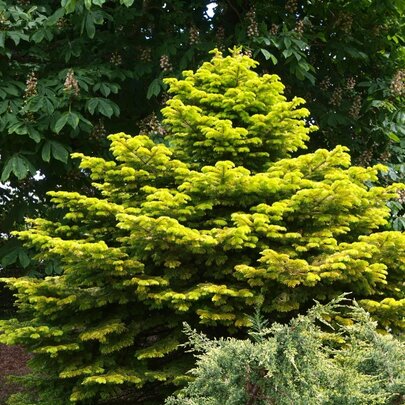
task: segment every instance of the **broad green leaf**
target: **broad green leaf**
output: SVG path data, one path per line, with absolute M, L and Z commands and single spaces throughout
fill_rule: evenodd
M 67 13 L 71 13 L 75 11 L 76 5 L 76 0 L 62 0 L 62 4 L 61 2 L 62 7 L 64 7 Z
M 293 51 L 293 54 L 297 61 L 300 61 L 302 58 L 301 54 L 295 51 Z
M 59 133 L 67 123 L 69 119 L 69 112 L 65 112 L 56 122 L 54 129 L 56 133 Z
M 54 105 L 51 100 L 47 97 L 44 97 L 43 104 L 43 108 L 47 115 L 51 115 L 54 111 L 55 109 Z
M 268 59 L 269 61 L 270 58 L 275 66 L 278 62 L 277 58 L 275 56 L 265 49 L 261 48 L 260 50 L 263 55 L 267 61 Z
M 4 48 L 5 45 L 6 31 L 0 31 L 0 48 Z
M 384 104 L 384 100 L 380 100 L 374 99 L 373 101 L 372 99 L 371 106 L 379 108 L 377 107 L 383 107 L 385 103 Z
M 68 124 L 74 129 L 76 129 L 79 124 L 79 117 L 75 112 L 71 111 L 66 111 L 68 112 L 63 113 L 61 117 L 56 121 L 55 126 L 55 131 L 57 134 L 64 128 L 66 124 Z
M 1 265 L 4 267 L 5 267 L 16 262 L 19 254 L 19 248 L 15 249 L 3 257 L 1 261 Z
M 36 95 L 27 99 L 27 103 L 26 105 L 27 109 L 31 112 L 36 112 L 40 110 L 42 106 L 44 97 Z
M 292 41 L 298 46 L 300 50 L 304 50 L 308 45 L 303 41 L 298 39 L 293 38 Z
M 106 83 L 101 83 L 100 86 L 100 91 L 105 97 L 109 97 L 108 96 L 110 93 L 111 92 L 110 87 L 105 84 Z
M 289 49 L 291 46 L 291 39 L 287 37 L 284 37 L 283 41 L 286 49 Z
M 49 162 L 51 158 L 51 156 L 55 159 L 61 161 L 61 162 L 66 163 L 68 159 L 69 153 L 65 146 L 63 145 L 59 142 L 52 140 L 47 140 L 44 144 L 42 148 L 41 155 L 43 160 L 47 162 Z
M 118 106 L 114 103 L 107 99 L 96 97 L 91 99 L 87 102 L 87 108 L 89 112 L 93 115 L 96 111 L 97 112 L 109 118 L 114 114 L 117 116 L 119 115 L 119 110 Z
M 20 180 L 26 177 L 27 174 L 30 173 L 34 175 L 36 171 L 34 166 L 29 162 L 27 158 L 17 153 L 10 157 L 7 161 L 3 169 L 1 177 L 1 181 L 3 182 L 7 181 L 12 172 Z
M 45 35 L 45 31 L 46 30 L 43 29 L 35 31 L 33 35 L 31 36 L 31 40 L 35 42 L 35 43 L 39 43 L 44 39 Z
M 396 211 L 394 212 L 398 212 L 404 208 L 404 207 L 399 201 L 393 200 L 394 201 L 389 201 L 387 204 L 390 208 L 391 209 Z
M 28 41 L 29 39 L 28 35 L 24 34 L 20 32 L 14 31 L 8 31 L 7 34 L 8 37 L 14 41 L 15 45 L 18 45 L 20 42 L 20 40 Z
M 106 16 L 99 10 L 95 10 L 97 11 L 92 12 L 93 18 L 94 23 L 98 25 L 103 24 L 104 20 L 104 16 Z M 93 4 L 95 4 L 94 2 L 93 0 Z
M 85 17 L 85 26 L 86 32 L 89 38 L 92 39 L 94 38 L 96 30 L 95 28 L 95 24 L 93 14 L 90 12 L 89 11 Z
M 305 72 L 303 73 L 306 78 L 310 81 L 312 85 L 315 85 L 316 79 L 316 77 L 312 74 L 308 72 Z
M 107 100 L 99 99 L 98 109 L 101 114 L 108 117 L 109 119 L 113 115 L 114 111 L 112 107 L 108 101 Z
M 8 100 L 6 100 L 1 102 L 0 103 L 0 114 L 2 114 L 7 111 L 9 104 Z
M 58 9 L 48 18 L 47 23 L 48 26 L 52 26 L 56 24 L 58 20 L 62 18 L 65 14 L 65 9 L 62 7 Z
M 310 65 L 304 61 L 301 60 L 298 64 L 298 65 L 300 69 L 301 70 L 306 72 L 310 70 Z
M 88 111 L 93 115 L 95 112 L 96 107 L 97 109 L 98 103 L 99 98 L 93 98 L 88 101 L 86 106 Z
M 70 126 L 74 129 L 76 129 L 79 123 L 79 116 L 74 112 L 69 112 L 68 118 L 68 122 Z
M 10 95 L 18 97 L 19 96 L 19 92 L 18 88 L 14 85 L 10 83 L 6 83 L 2 88 L 4 91 Z
M 289 49 L 285 49 L 282 53 L 283 55 L 286 59 L 292 55 L 293 51 L 291 48 L 287 48 Z
M 110 105 L 113 110 L 113 114 L 118 117 L 120 114 L 120 110 L 119 106 L 115 103 L 109 100 Z
M 392 140 L 396 142 L 400 142 L 400 139 L 395 133 L 391 132 L 389 134 L 388 132 L 388 137 Z
M 27 106 L 28 110 L 32 112 L 36 112 L 42 110 L 48 115 L 51 115 L 54 111 L 54 106 L 50 98 L 45 96 L 41 96 L 37 95 L 32 97 L 27 100 Z
M 24 249 L 20 249 L 18 255 L 18 257 L 19 261 L 23 268 L 25 268 L 30 264 L 31 260 Z
M 85 126 L 93 127 L 93 125 L 88 119 L 84 118 L 82 114 L 78 113 L 77 114 L 79 118 L 80 122 L 81 123 L 87 125 Z
M 19 155 L 13 161 L 13 172 L 19 180 L 24 179 L 29 172 L 30 174 L 34 175 L 36 171 L 34 167 L 28 160 L 28 159 L 23 156 Z
M 11 125 L 9 126 L 8 131 L 9 134 L 13 134 L 14 133 L 20 135 L 24 135 L 28 133 L 28 131 L 27 127 L 25 123 L 20 121 L 16 121 Z
M 405 218 L 403 217 L 397 217 L 399 218 L 395 218 L 395 219 L 392 224 L 393 224 L 393 229 L 396 231 L 401 231 L 405 230 Z
M 53 262 L 49 262 L 49 264 L 48 262 L 45 268 L 45 274 L 48 275 L 54 275 L 54 264 Z
M 10 176 L 12 169 L 12 163 L 10 158 L 5 164 L 2 171 L 1 178 L 1 182 L 4 182 L 8 180 Z
M 147 91 L 147 99 L 149 99 L 153 97 L 154 96 L 158 96 L 160 92 L 161 88 L 161 80 L 157 78 L 150 83 L 150 84 Z
M 117 94 L 120 89 L 120 86 L 114 83 L 110 83 L 109 86 L 110 89 L 112 93 Z
M 39 143 L 41 139 L 42 138 L 40 133 L 38 130 L 31 126 L 30 125 L 27 129 L 28 134 L 31 139 L 32 139 L 37 143 Z
M 15 32 L 9 31 L 7 34 L 8 37 L 13 40 L 15 45 L 18 45 L 20 41 L 21 38 L 18 32 Z
M 51 147 L 52 155 L 55 159 L 60 161 L 66 164 L 69 156 L 69 153 L 65 146 L 60 143 L 56 141 L 51 141 Z
M 46 141 L 43 146 L 41 152 L 41 156 L 43 161 L 48 162 L 50 161 L 51 153 L 51 141 Z

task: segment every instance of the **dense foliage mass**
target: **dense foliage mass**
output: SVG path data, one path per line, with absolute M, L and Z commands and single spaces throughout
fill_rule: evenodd
M 405 267 L 405 234 L 384 229 L 390 212 L 386 203 L 396 195 L 397 186 L 382 187 L 374 184 L 382 165 L 366 168 L 351 166 L 347 150 L 340 145 L 331 151 L 323 149 L 296 157 L 291 155 L 305 146 L 313 127 L 305 123 L 310 111 L 299 106 L 305 101 L 295 97 L 289 102 L 283 94 L 284 87 L 276 75 L 258 75 L 253 69 L 257 63 L 235 49 L 232 56 L 225 57 L 219 52 L 195 72 L 185 70 L 183 80 L 167 79 L 171 97 L 163 111 L 167 133 L 167 144 L 155 142 L 145 134 L 133 137 L 120 133 L 109 136 L 113 160 L 76 154 L 82 171 L 89 172 L 94 187 L 88 194 L 64 191 L 51 192 L 52 199 L 60 213 L 60 219 L 36 219 L 29 229 L 18 233 L 19 237 L 38 252 L 37 259 L 44 262 L 59 260 L 63 271 L 61 275 L 39 279 L 2 279 L 16 290 L 21 319 L 2 322 L 0 340 L 8 344 L 22 344 L 34 353 L 32 382 L 37 404 L 92 403 L 98 400 L 119 395 L 133 387 L 144 402 L 146 393 L 153 396 L 164 393 L 158 382 L 181 383 L 191 360 L 178 349 L 183 321 L 215 328 L 217 333 L 232 333 L 250 324 L 247 314 L 258 304 L 270 319 L 286 319 L 309 306 L 313 298 L 324 301 L 348 290 L 387 327 L 400 328 L 404 303 L 402 284 Z
M 239 340 L 232 338 L 212 340 L 188 327 L 185 329 L 197 358 L 197 366 L 191 372 L 196 379 L 174 397 L 167 398 L 166 405 L 231 405 L 238 404 L 261 405 L 271 404 L 278 405 L 349 405 L 401 404 L 405 398 L 405 373 L 403 369 L 405 358 L 405 345 L 389 335 L 381 335 L 377 333 L 375 324 L 370 320 L 369 315 L 358 307 L 346 307 L 345 323 L 329 330 L 334 332 L 330 336 L 319 327 L 336 309 L 343 310 L 337 300 L 325 306 L 318 305 L 310 310 L 307 315 L 295 318 L 287 325 L 273 324 L 269 329 L 260 317 L 253 318 L 253 328 L 250 333 L 252 340 Z
M 307 99 L 313 121 L 321 128 L 311 145 L 332 148 L 338 144 L 349 146 L 358 163 L 365 166 L 373 159 L 400 164 L 404 159 L 405 126 L 404 99 L 404 0 L 287 0 L 257 0 L 253 1 L 233 0 L 172 0 L 163 2 L 154 0 L 62 0 L 0 0 L 0 182 L 10 182 L 12 189 L 0 186 L 0 259 L 2 268 L 24 267 L 32 274 L 58 274 L 58 262 L 39 263 L 31 261 L 31 254 L 10 236 L 10 231 L 22 226 L 25 215 L 37 216 L 50 210 L 45 192 L 62 187 L 84 193 L 90 184 L 69 157 L 71 151 L 107 157 L 108 153 L 106 134 L 124 130 L 129 133 L 138 133 L 140 125 L 157 136 L 163 131 L 156 117 L 164 97 L 163 77 L 176 75 L 186 68 L 195 68 L 207 59 L 207 51 L 215 47 L 226 49 L 240 43 L 261 62 L 260 71 L 279 74 L 287 87 L 287 95 L 298 95 Z M 394 229 L 403 229 L 403 199 L 392 203 Z M 404 176 L 405 168 L 404 164 L 387 172 L 394 180 Z M 33 178 L 37 170 L 43 174 L 43 179 Z

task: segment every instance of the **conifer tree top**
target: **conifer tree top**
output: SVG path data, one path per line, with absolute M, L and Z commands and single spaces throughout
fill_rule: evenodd
M 258 63 L 235 48 L 230 56 L 224 57 L 218 50 L 214 50 L 214 56 L 211 61 L 203 64 L 196 72 L 184 71 L 182 80 L 171 78 L 165 80 L 169 87 L 169 93 L 175 94 L 162 111 L 169 130 L 168 139 L 178 155 L 184 160 L 194 163 L 198 167 L 214 164 L 221 160 L 230 160 L 253 171 L 260 171 L 271 162 L 290 156 L 290 153 L 305 147 L 305 143 L 309 138 L 309 132 L 317 128 L 313 126 L 307 126 L 304 118 L 310 114 L 306 108 L 296 108 L 305 102 L 302 98 L 295 97 L 289 102 L 283 94 L 284 86 L 277 75 L 266 75 L 260 76 L 252 70 Z

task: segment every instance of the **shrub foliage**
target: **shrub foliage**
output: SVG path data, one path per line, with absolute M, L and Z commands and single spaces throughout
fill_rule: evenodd
M 186 325 L 185 329 L 197 358 L 197 367 L 191 371 L 195 380 L 175 396 L 168 398 L 165 405 L 226 405 L 239 404 L 262 405 L 268 404 L 283 405 L 293 404 L 302 405 L 313 405 L 326 404 L 330 405 L 399 404 L 405 399 L 405 374 L 403 370 L 405 352 L 403 343 L 389 335 L 381 335 L 376 332 L 376 325 L 365 311 L 357 306 L 346 307 L 346 327 L 343 323 L 333 329 L 333 340 L 328 339 L 328 334 L 322 331 L 317 321 L 325 322 L 325 317 L 329 317 L 338 309 L 343 310 L 338 299 L 326 306 L 318 305 L 310 310 L 307 315 L 294 318 L 288 325 L 274 324 L 268 329 L 259 316 L 253 319 L 253 328 L 250 333 L 253 340 L 238 340 L 233 338 L 210 340 L 203 334 L 199 334 Z

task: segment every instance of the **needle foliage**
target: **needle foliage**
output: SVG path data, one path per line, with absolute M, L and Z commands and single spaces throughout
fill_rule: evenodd
M 403 369 L 405 358 L 404 344 L 389 335 L 377 334 L 376 325 L 365 311 L 356 305 L 352 306 L 342 305 L 342 296 L 326 305 L 316 305 L 304 316 L 299 316 L 286 325 L 274 324 L 267 328 L 260 316 L 253 319 L 253 326 L 250 333 L 252 339 L 242 340 L 231 338 L 210 340 L 206 335 L 197 333 L 186 324 L 185 331 L 197 359 L 197 366 L 192 371 L 195 380 L 177 394 L 167 399 L 165 405 L 229 405 L 238 404 L 261 405 L 269 404 L 280 405 L 296 404 L 301 405 L 353 405 L 400 404 L 405 398 L 405 373 Z M 336 325 L 330 337 L 320 326 L 331 313 L 338 313 L 344 308 L 346 315 L 346 324 Z
M 271 320 L 287 319 L 308 307 L 313 299 L 326 301 L 347 290 L 386 327 L 401 328 L 404 303 L 402 284 L 405 265 L 405 234 L 385 229 L 389 215 L 388 201 L 396 197 L 400 185 L 377 186 L 378 174 L 385 168 L 380 165 L 367 168 L 352 166 L 346 148 L 341 146 L 298 156 L 315 128 L 308 123 L 309 110 L 301 107 L 304 99 L 287 100 L 283 93 L 284 88 L 277 75 L 258 75 L 254 70 L 256 62 L 236 50 L 225 58 L 219 51 L 195 72 L 185 71 L 182 79 L 167 79 L 171 97 L 163 111 L 167 133 L 162 143 L 144 135 L 132 136 L 120 133 L 109 136 L 112 159 L 74 154 L 83 172 L 89 173 L 94 189 L 88 194 L 58 190 L 49 194 L 61 215 L 61 220 L 37 219 L 17 236 L 37 252 L 37 259 L 43 262 L 55 260 L 61 263 L 62 274 L 42 279 L 3 279 L 15 292 L 21 317 L 1 322 L 0 341 L 9 344 L 22 344 L 33 353 L 31 381 L 35 404 L 92 404 L 131 392 L 142 402 L 147 394 L 158 397 L 166 392 L 160 385 L 184 383 L 184 372 L 191 368 L 192 359 L 178 348 L 182 340 L 182 324 L 201 325 L 217 333 L 234 333 L 251 324 L 247 315 L 257 304 Z M 19 403 L 29 403 L 27 397 Z

